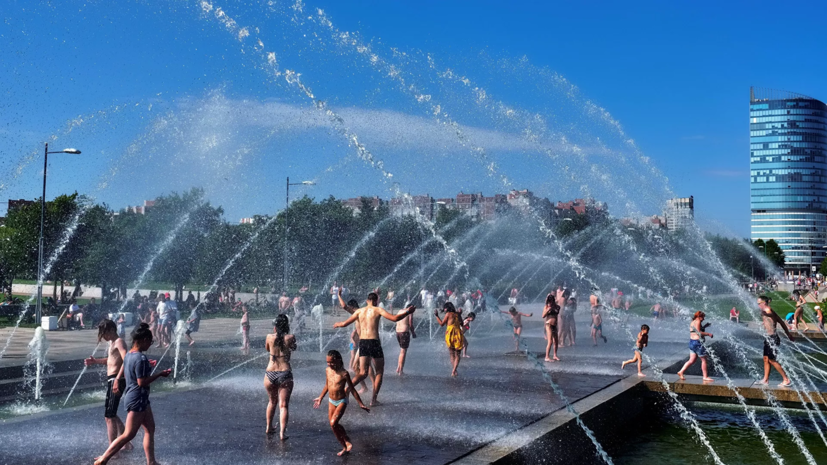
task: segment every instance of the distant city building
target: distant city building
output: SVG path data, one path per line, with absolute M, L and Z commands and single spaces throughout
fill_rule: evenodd
M 650 217 L 631 217 L 621 218 L 619 221 L 622 226 L 627 227 L 632 227 L 650 230 L 667 230 L 667 225 L 666 218 L 658 215 L 653 215 Z
M 666 223 L 668 231 L 674 231 L 686 228 L 691 227 L 694 221 L 694 196 L 684 198 L 674 198 L 668 200 L 664 214 L 666 218 Z
M 251 217 L 249 218 L 242 218 L 239 223 L 240 224 L 255 224 L 255 219 Z
M 147 209 L 151 208 L 155 206 L 156 202 L 155 200 L 145 200 L 143 206 L 126 206 L 125 211 L 134 213 L 139 214 L 146 214 Z
M 374 210 L 385 204 L 385 201 L 376 196 L 372 197 L 359 197 L 347 199 L 342 201 L 343 205 L 352 209 L 355 215 L 361 213 L 363 205 L 365 205 L 365 203 Z
M 26 205 L 34 204 L 36 201 L 31 200 L 19 199 L 16 200 L 12 199 L 8 199 L 6 212 L 6 216 L 9 214 Z M 6 225 L 5 224 L 6 217 L 1 217 L 0 218 L 0 226 Z
M 434 207 L 435 201 L 431 196 L 427 195 L 409 196 L 402 196 L 391 199 L 389 203 L 391 214 L 398 216 L 407 215 L 418 215 L 430 221 L 434 219 Z
M 786 271 L 811 273 L 819 266 L 825 257 L 827 241 L 827 162 L 824 155 L 827 150 L 827 105 L 816 99 L 796 93 L 750 88 L 750 181 L 751 239 L 775 240 L 786 255 Z

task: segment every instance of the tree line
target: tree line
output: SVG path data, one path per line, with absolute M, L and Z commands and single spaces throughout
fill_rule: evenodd
M 354 210 L 332 197 L 318 201 L 304 196 L 275 216 L 256 216 L 252 224 L 232 224 L 223 219 L 223 209 L 206 201 L 201 188 L 161 197 L 144 214 L 115 210 L 75 194 L 59 196 L 46 204 L 44 260 L 57 256 L 45 279 L 57 283 L 68 282 L 124 290 L 149 282 L 173 285 L 179 298 L 185 286 L 213 285 L 249 291 L 258 286 L 262 292 L 295 292 L 306 285 L 314 294 L 323 295 L 334 279 L 360 293 L 380 284 L 394 289 L 485 289 L 495 298 L 518 286 L 528 298 L 544 293 L 554 281 L 572 286 L 601 285 L 610 286 L 615 278 L 663 293 L 683 287 L 689 269 L 700 280 L 710 281 L 708 274 L 716 273 L 703 249 L 709 246 L 726 266 L 747 277 L 755 270 L 767 274 L 762 261 L 750 260 L 749 255 L 763 253 L 778 265 L 783 265 L 783 254 L 773 240 L 759 245 L 714 235 L 699 241 L 689 233 L 626 229 L 610 218 L 580 215 L 571 220 L 554 223 L 515 211 L 494 222 L 480 222 L 441 205 L 432 224 L 410 216 L 394 216 L 386 205 L 373 209 L 365 198 L 360 209 Z M 15 280 L 36 280 L 40 206 L 39 201 L 10 211 L 0 232 L 0 287 L 9 296 Z M 71 235 L 66 232 L 77 223 Z

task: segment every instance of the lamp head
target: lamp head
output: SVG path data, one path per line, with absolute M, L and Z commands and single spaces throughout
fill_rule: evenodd
M 315 185 L 316 183 L 312 181 L 302 181 L 301 184 L 306 185 Z
M 62 153 L 75 154 L 81 154 L 81 151 L 77 149 L 71 148 L 67 148 L 62 150 Z

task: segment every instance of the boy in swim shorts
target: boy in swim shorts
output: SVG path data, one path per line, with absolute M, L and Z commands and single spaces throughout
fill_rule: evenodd
M 344 448 L 336 455 L 341 456 L 350 452 L 353 446 L 349 437 L 340 423 L 348 404 L 348 399 L 351 393 L 360 407 L 369 413 L 370 409 L 363 403 L 348 373 L 344 368 L 344 364 L 341 354 L 335 350 L 330 350 L 327 355 L 326 381 L 320 396 L 314 399 L 314 408 L 318 409 L 325 395 L 329 396 L 328 416 L 331 427 L 336 438 Z

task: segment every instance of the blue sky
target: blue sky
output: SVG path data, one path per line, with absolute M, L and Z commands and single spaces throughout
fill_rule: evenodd
M 52 158 L 48 196 L 77 189 L 119 208 L 161 192 L 205 183 L 211 200 L 224 206 L 229 220 L 282 207 L 283 177 L 317 180 L 318 186 L 297 191 L 317 197 L 368 194 L 388 196 L 393 190 L 359 160 L 334 129 L 317 120 L 308 103 L 263 63 L 253 39 L 259 37 L 278 58 L 279 70 L 293 69 L 336 111 L 386 165 L 404 190 L 450 196 L 460 189 L 503 192 L 505 184 L 486 176 L 480 160 L 472 160 L 428 123 L 426 111 L 397 89 L 394 81 L 375 77 L 354 51 L 343 50 L 325 36 L 317 20 L 301 22 L 319 7 L 340 31 L 356 31 L 380 55 L 431 53 L 441 67 L 459 71 L 514 107 L 549 116 L 566 138 L 588 148 L 606 142 L 609 151 L 628 153 L 610 127 L 583 117 L 582 101 L 591 101 L 608 111 L 642 152 L 668 178 L 672 193 L 696 196 L 696 214 L 706 229 L 748 236 L 748 91 L 750 85 L 788 90 L 827 100 L 827 63 L 819 20 L 826 13 L 822 2 L 797 2 L 793 8 L 767 2 L 468 2 L 306 1 L 301 15 L 291 9 L 292 2 L 217 2 L 239 25 L 232 33 L 196 2 L 122 2 L 118 9 L 105 2 L 53 2 L 47 5 L 11 0 L 1 12 L 0 33 L 6 46 L 0 53 L 0 185 L 0 198 L 31 198 L 39 194 L 41 143 L 53 134 L 59 147 L 75 145 L 85 151 L 82 159 Z M 583 187 L 580 181 L 565 183 L 536 173 L 560 172 L 558 162 L 540 161 L 516 139 L 507 124 L 481 113 L 458 89 L 432 76 L 420 59 L 400 58 L 400 67 L 431 93 L 474 140 L 480 141 L 515 187 L 527 187 L 558 201 L 588 191 L 603 196 L 617 212 L 617 188 L 633 194 L 634 188 Z M 567 102 L 561 89 L 542 92 L 542 70 L 557 72 L 580 90 L 578 103 Z M 610 158 L 591 155 L 618 184 L 635 183 L 643 168 L 632 166 L 625 172 Z M 654 203 L 643 198 L 638 204 L 641 213 L 656 213 Z M 237 38 L 241 26 L 248 27 L 251 37 Z M 66 123 L 81 116 L 84 121 L 70 130 Z M 524 56 L 531 68 L 515 66 Z M 495 69 L 508 62 L 505 73 Z

